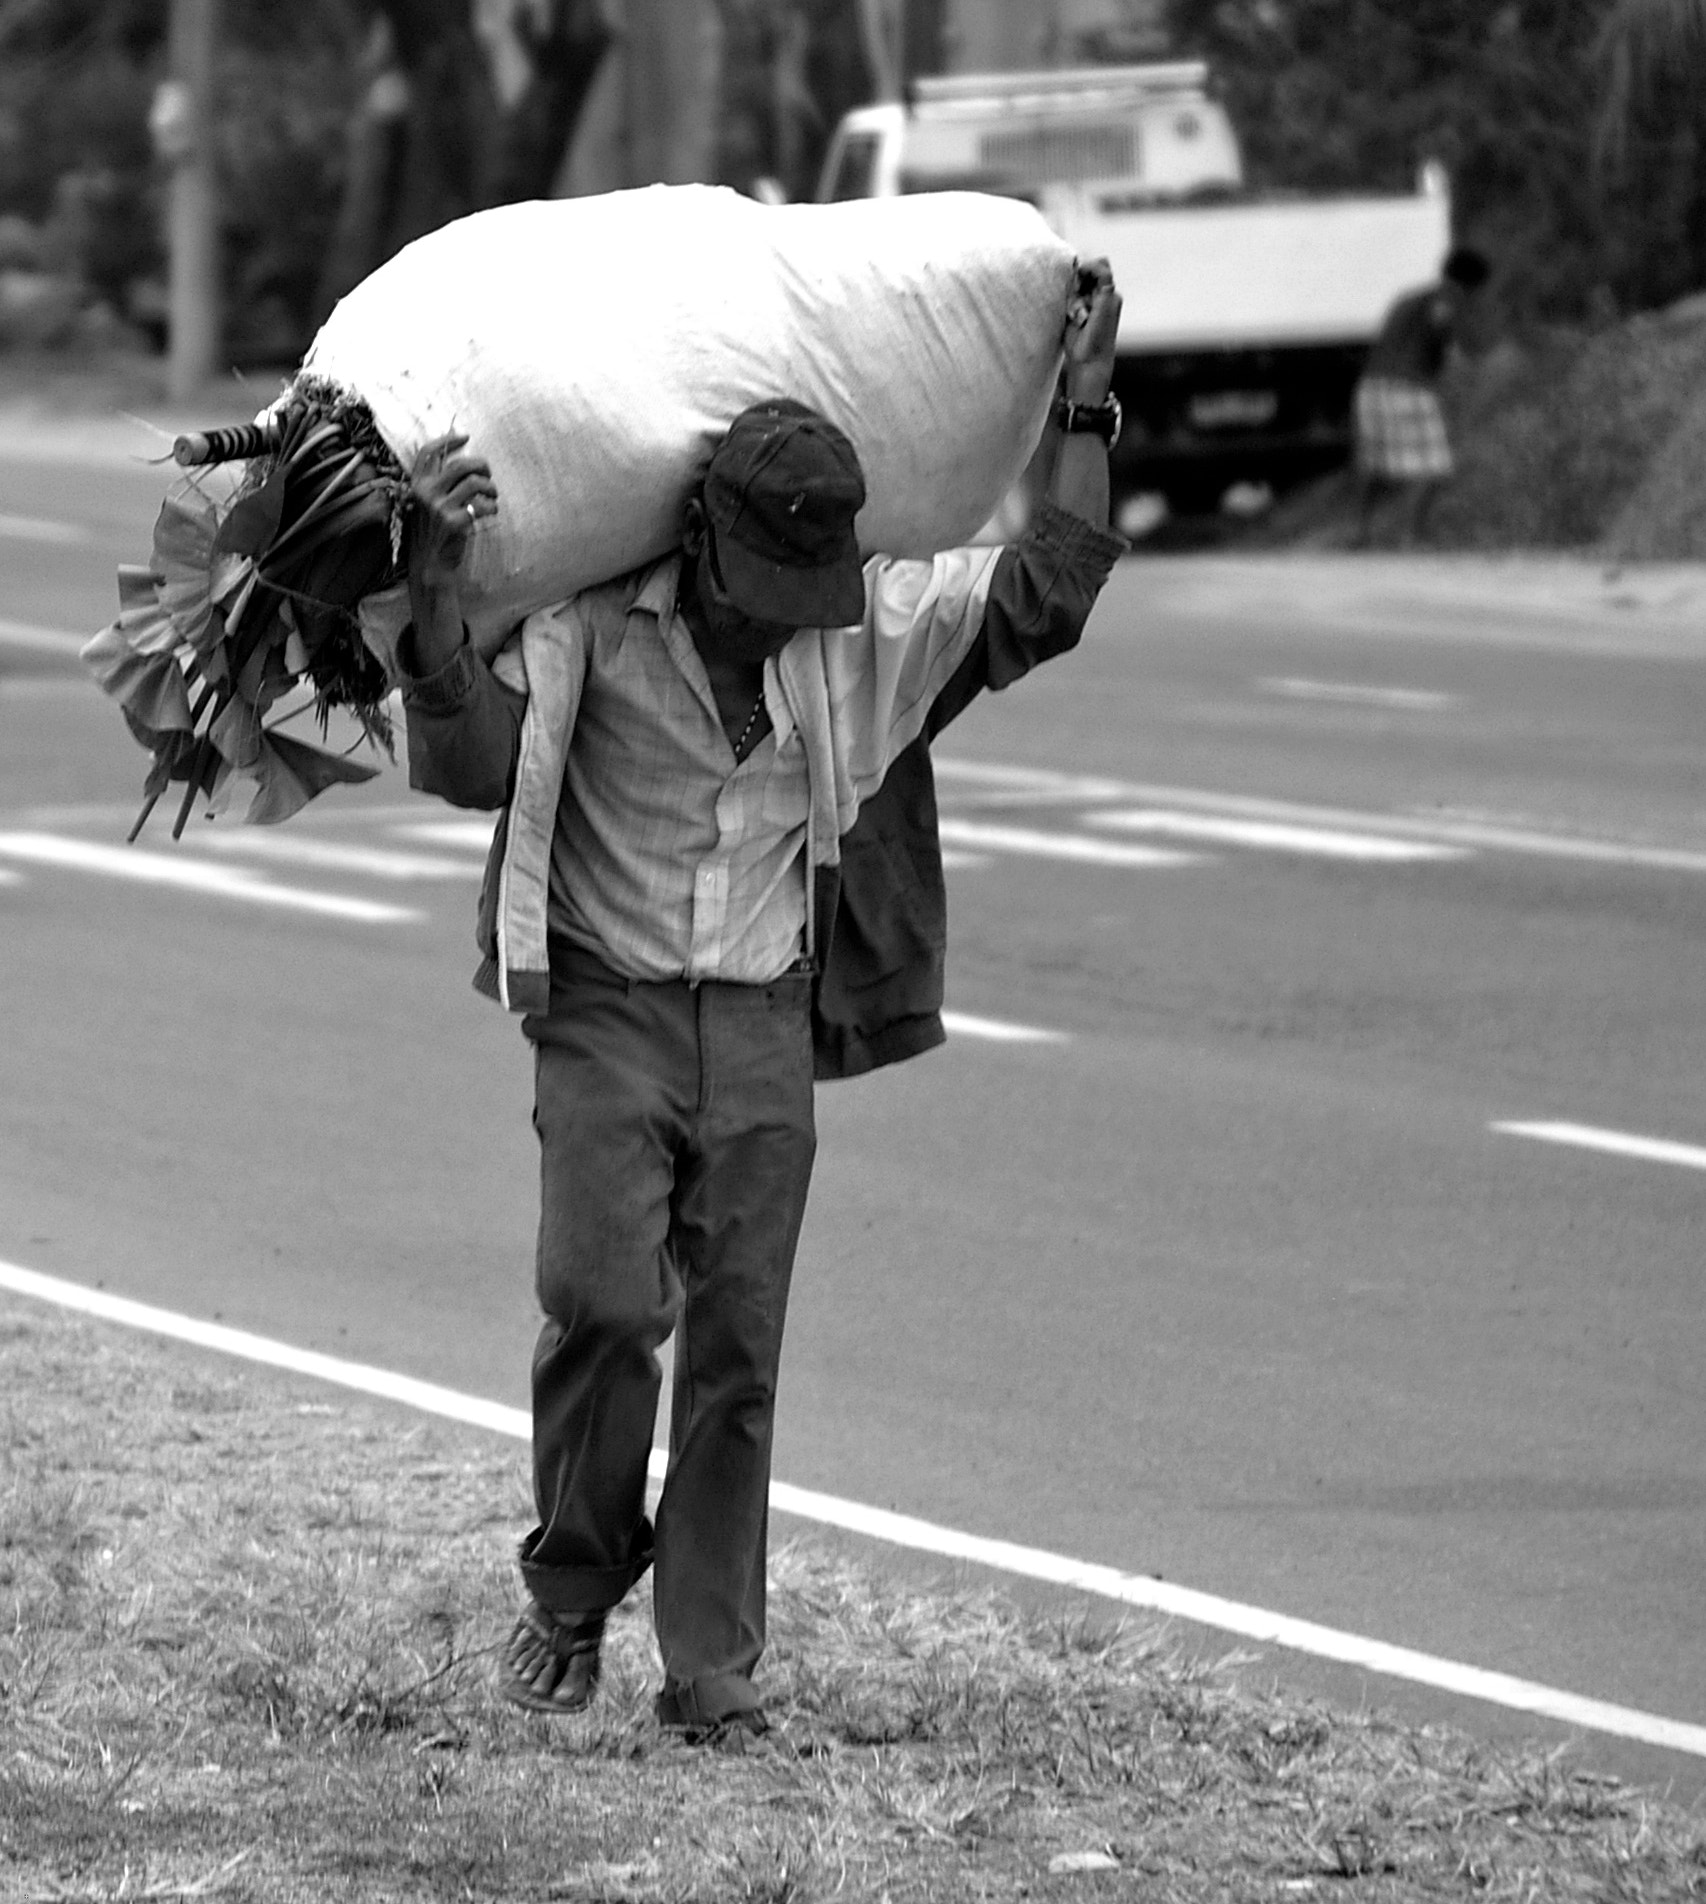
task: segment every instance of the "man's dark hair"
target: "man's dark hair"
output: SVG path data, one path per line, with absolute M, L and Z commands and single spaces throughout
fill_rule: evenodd
M 1470 246 L 1457 246 L 1450 251 L 1442 268 L 1442 277 L 1468 291 L 1474 291 L 1485 285 L 1491 274 L 1490 260 L 1480 251 Z

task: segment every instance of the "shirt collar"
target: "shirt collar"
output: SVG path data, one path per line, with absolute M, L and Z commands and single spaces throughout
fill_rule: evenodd
M 715 720 L 720 720 L 704 665 L 685 622 L 676 608 L 682 556 L 679 550 L 657 561 L 642 579 L 631 606 L 656 618 L 660 634 L 687 681 Z M 782 678 L 780 657 L 773 657 L 765 663 L 766 698 L 778 747 L 783 746 L 795 730 L 792 709 Z
M 645 576 L 633 600 L 633 607 L 651 614 L 662 622 L 674 616 L 682 557 L 679 552 L 674 552 L 655 563 Z

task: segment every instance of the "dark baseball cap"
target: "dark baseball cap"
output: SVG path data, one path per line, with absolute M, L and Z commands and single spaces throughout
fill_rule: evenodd
M 710 459 L 703 484 L 706 513 L 715 536 L 715 554 L 726 598 L 754 619 L 801 627 L 842 627 L 864 619 L 865 587 L 854 522 L 867 494 L 857 454 L 847 436 L 826 418 L 795 400 L 777 399 L 754 405 L 736 417 Z

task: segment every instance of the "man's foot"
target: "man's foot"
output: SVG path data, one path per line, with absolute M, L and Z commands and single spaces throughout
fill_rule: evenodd
M 606 1617 L 603 1612 L 577 1617 L 555 1615 L 532 1601 L 518 1619 L 505 1648 L 501 1672 L 502 1691 L 509 1700 L 529 1710 L 552 1714 L 570 1714 L 582 1711 L 591 1703 L 600 1675 L 600 1651 Z
M 747 1740 L 762 1737 L 770 1731 L 769 1722 L 761 1707 L 755 1706 L 737 1710 L 712 1718 L 705 1716 L 699 1708 L 690 1688 L 674 1688 L 667 1685 L 655 1698 L 654 1713 L 661 1728 L 688 1744 L 697 1745 Z

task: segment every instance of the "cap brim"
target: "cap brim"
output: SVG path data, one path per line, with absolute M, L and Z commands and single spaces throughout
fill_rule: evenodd
M 725 533 L 717 535 L 716 556 L 726 600 L 753 619 L 800 627 L 843 627 L 862 622 L 866 604 L 863 565 L 852 538 L 831 563 L 807 567 L 779 563 L 757 554 Z

